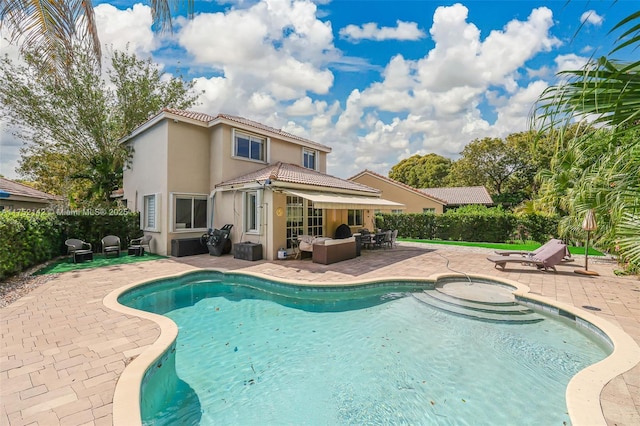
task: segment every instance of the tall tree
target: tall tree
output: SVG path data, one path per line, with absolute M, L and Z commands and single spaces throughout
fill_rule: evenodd
M 194 104 L 199 94 L 193 91 L 193 83 L 186 83 L 180 78 L 165 79 L 150 60 L 140 60 L 130 53 L 115 52 L 112 58 L 113 70 L 108 73 L 110 84 L 101 78 L 90 53 L 76 47 L 66 80 L 51 79 L 41 56 L 25 54 L 26 65 L 17 64 L 6 57 L 0 60 L 0 104 L 17 131 L 16 135 L 28 144 L 23 150 L 20 172 L 42 183 L 45 191 L 70 197 L 78 193 L 78 181 L 84 192 L 80 198 L 93 202 L 108 203 L 110 193 L 122 185 L 122 169 L 129 154 L 117 141 L 163 107 L 187 108 Z
M 499 199 L 511 194 L 516 194 L 512 202 L 520 202 L 530 192 L 535 170 L 531 148 L 532 140 L 529 134 L 523 133 L 509 135 L 506 140 L 498 138 L 487 138 L 474 140 L 464 148 L 459 159 L 452 165 L 449 179 L 452 186 L 485 186 L 491 194 L 496 195 Z
M 45 66 L 60 76 L 66 73 L 71 63 L 70 57 L 79 45 L 92 53 L 92 58 L 98 65 L 101 61 L 101 46 L 95 20 L 93 4 L 92 0 L 0 0 L 0 28 L 7 29 L 11 41 L 19 41 L 24 52 L 37 53 Z M 172 29 L 171 8 L 186 3 L 189 16 L 193 15 L 194 0 L 151 0 L 150 4 L 154 21 L 161 29 Z
M 406 184 L 415 188 L 425 188 L 442 187 L 446 185 L 446 182 L 452 162 L 451 160 L 436 154 L 432 153 L 423 156 L 415 155 L 401 161 L 392 167 L 389 173 L 389 177 L 393 179 Z
M 595 209 L 600 215 L 600 225 L 596 235 L 605 248 L 614 249 L 619 248 L 621 256 L 640 269 L 640 234 L 638 226 L 640 222 L 640 168 L 638 130 L 640 126 L 640 60 L 625 62 L 613 60 L 611 56 L 628 47 L 632 52 L 640 46 L 640 11 L 636 11 L 617 24 L 611 31 L 622 31 L 608 57 L 595 58 L 581 69 L 566 71 L 560 74 L 561 82 L 545 91 L 540 97 L 533 116 L 532 127 L 544 131 L 552 130 L 557 136 L 554 164 L 558 168 L 545 177 L 551 180 L 547 185 L 562 190 L 555 195 L 563 201 L 567 215 L 577 222 L 583 217 L 588 209 Z M 580 159 L 585 152 L 597 152 L 601 157 L 581 171 L 568 172 L 574 159 Z M 566 131 L 579 122 L 580 130 L 574 138 L 567 142 Z M 599 128 L 609 128 L 609 137 L 603 141 Z M 572 179 L 570 191 L 562 192 L 563 188 L 568 188 L 567 181 Z

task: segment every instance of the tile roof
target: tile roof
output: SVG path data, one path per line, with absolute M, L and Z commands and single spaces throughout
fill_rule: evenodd
M 289 163 L 278 162 L 259 170 L 235 178 L 216 185 L 216 187 L 227 186 L 239 184 L 251 183 L 268 179 L 277 182 L 308 185 L 320 188 L 327 188 L 354 191 L 365 192 L 371 194 L 380 194 L 379 190 L 352 181 L 346 180 Z
M 214 116 L 205 113 L 169 108 L 165 108 L 161 111 L 175 115 L 199 121 L 206 124 L 218 119 L 223 119 L 247 126 L 252 127 L 261 131 L 265 131 L 276 134 L 280 136 L 310 144 L 319 146 L 329 150 L 331 149 L 326 146 L 302 137 L 291 134 L 282 130 L 271 127 L 258 122 L 241 117 L 222 113 Z
M 0 177 L 0 189 L 14 196 L 18 196 L 41 199 L 50 200 L 63 200 L 63 197 L 56 195 L 49 194 L 38 190 L 26 185 L 4 178 Z
M 207 123 L 214 120 L 216 117 L 210 115 L 205 113 L 183 110 L 171 108 L 165 108 L 161 111 L 166 112 L 183 117 L 203 122 L 203 123 Z
M 350 181 L 364 174 L 368 174 L 380 179 L 396 185 L 415 193 L 421 196 L 426 196 L 433 199 L 439 203 L 446 204 L 445 200 L 435 196 L 424 193 L 422 190 L 415 188 L 403 183 L 390 178 L 367 169 L 349 178 Z
M 419 189 L 423 192 L 428 195 L 442 199 L 446 201 L 448 205 L 484 204 L 493 204 L 493 200 L 484 186 L 476 186 L 472 187 L 459 187 L 437 188 L 429 188 Z

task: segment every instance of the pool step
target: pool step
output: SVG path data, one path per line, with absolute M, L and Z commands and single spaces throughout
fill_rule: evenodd
M 437 300 L 444 303 L 463 307 L 472 310 L 491 313 L 499 313 L 509 315 L 520 315 L 532 313 L 533 310 L 523 305 L 516 303 L 512 300 L 508 302 L 489 302 L 472 299 L 467 299 L 460 297 L 451 295 L 442 291 L 439 287 L 434 290 L 425 290 L 424 293 Z
M 472 301 L 455 297 L 437 290 L 425 290 L 421 292 L 412 293 L 413 297 L 421 302 L 440 310 L 465 317 L 483 321 L 520 324 L 529 323 L 536 323 L 544 320 L 544 318 L 530 309 L 515 302 L 506 303 L 502 301 L 498 304 L 491 302 Z

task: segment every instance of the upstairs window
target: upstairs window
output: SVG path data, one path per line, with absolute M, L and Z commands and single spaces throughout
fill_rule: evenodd
M 434 214 L 436 213 L 436 209 L 434 208 L 423 208 L 423 213 L 430 213 Z
M 305 148 L 304 150 L 303 148 L 303 165 L 304 167 L 309 169 L 316 170 L 317 168 L 317 151 Z
M 266 138 L 257 137 L 257 136 L 235 131 L 234 132 L 234 156 L 237 157 L 245 158 L 257 161 L 265 161 L 266 142 Z

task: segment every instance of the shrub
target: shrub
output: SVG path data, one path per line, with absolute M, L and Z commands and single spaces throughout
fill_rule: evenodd
M 536 214 L 517 216 L 499 207 L 488 208 L 484 206 L 466 206 L 454 210 L 450 210 L 440 216 L 431 213 L 399 214 L 382 214 L 376 216 L 376 226 L 383 229 L 398 229 L 398 235 L 404 238 L 409 238 L 433 240 L 434 239 L 477 242 L 508 242 L 516 232 L 521 234 L 524 239 L 531 239 L 542 243 L 547 241 L 550 237 L 558 235 L 558 218 L 554 216 L 547 216 Z
M 56 217 L 54 213 L 40 212 L 0 211 L 0 280 L 23 270 L 59 255 L 60 228 Z
M 64 215 L 58 215 L 48 212 L 10 211 L 4 210 L 0 212 L 0 280 L 4 279 L 31 267 L 66 253 L 67 251 L 64 241 L 69 238 L 78 238 L 91 243 L 95 253 L 101 250 L 101 239 L 108 234 L 120 236 L 123 245 L 127 245 L 130 240 L 142 235 L 139 224 L 139 213 L 132 213 L 113 215 L 102 214 Z

